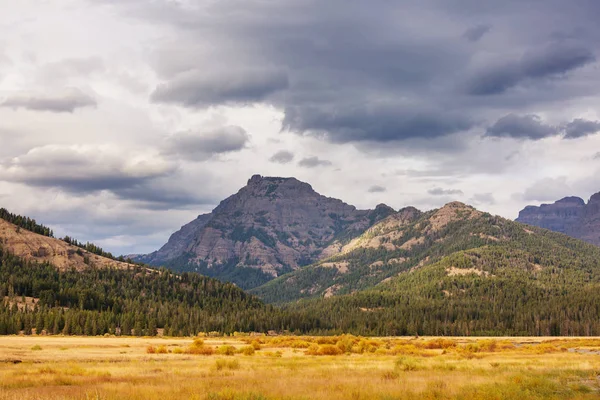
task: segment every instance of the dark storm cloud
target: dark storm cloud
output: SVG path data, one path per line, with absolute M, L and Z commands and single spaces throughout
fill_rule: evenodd
M 429 190 L 428 191 L 429 194 L 435 196 L 458 195 L 463 195 L 462 191 L 458 189 L 445 189 L 437 187 Z
M 582 119 L 575 119 L 564 126 L 565 138 L 568 139 L 574 139 L 594 134 L 600 131 L 600 121 L 593 121 Z
M 381 193 L 386 192 L 386 188 L 382 186 L 378 185 L 372 185 L 368 190 L 369 193 Z
M 490 25 L 482 24 L 480 24 L 472 27 L 466 30 L 463 35 L 464 38 L 472 42 L 476 42 L 480 40 L 484 35 L 490 31 L 491 27 Z
M 570 71 L 595 61 L 596 57 L 590 49 L 581 45 L 566 44 L 562 42 L 548 44 L 541 48 L 534 48 L 526 52 L 518 61 L 506 61 L 488 66 L 474 72 L 473 76 L 468 78 L 467 85 L 468 93 L 475 95 L 489 95 L 500 94 L 524 81 L 563 75 Z
M 291 152 L 285 150 L 281 150 L 272 155 L 269 159 L 269 161 L 281 164 L 286 164 L 291 162 L 294 158 L 294 154 Z
M 288 78 L 284 71 L 257 68 L 238 71 L 227 71 L 216 73 L 208 73 L 204 71 L 191 71 L 180 74 L 168 82 L 158 86 L 152 95 L 152 100 L 156 102 L 175 103 L 192 107 L 198 106 L 205 107 L 214 104 L 244 104 L 262 101 L 271 94 L 288 87 Z
M 242 128 L 238 126 L 228 126 L 207 132 L 182 132 L 174 134 L 167 139 L 165 146 L 164 153 L 168 155 L 176 155 L 191 161 L 204 161 L 215 155 L 238 151 L 244 148 L 248 143 L 250 138 L 247 132 Z
M 556 135 L 559 130 L 555 127 L 544 124 L 540 117 L 536 115 L 525 115 L 521 116 L 513 114 L 509 114 L 501 118 L 493 125 L 487 129 L 486 136 L 495 137 L 507 137 L 519 139 L 526 139 L 537 140 Z
M 473 128 L 511 113 L 547 112 L 546 108 L 600 89 L 595 81 L 586 82 L 581 70 L 596 61 L 600 32 L 596 19 L 598 3 L 584 0 L 575 7 L 558 0 L 549 0 L 540 7 L 533 7 L 527 2 L 510 0 L 500 3 L 486 3 L 473 0 L 427 0 L 420 2 L 375 0 L 371 2 L 332 0 L 325 5 L 317 0 L 289 0 L 282 2 L 227 0 L 216 2 L 148 2 L 129 0 L 122 5 L 128 15 L 168 25 L 177 33 L 173 39 L 157 44 L 154 67 L 161 81 L 152 96 L 154 101 L 172 103 L 192 108 L 205 108 L 218 105 L 264 102 L 284 111 L 284 127 L 298 134 L 313 134 L 334 142 L 368 142 L 387 147 L 390 143 L 422 138 L 432 142 L 456 133 L 475 132 Z M 485 38 L 492 26 L 494 35 L 482 47 L 474 43 Z
M 304 158 L 298 162 L 299 167 L 312 168 L 317 167 L 328 166 L 332 165 L 331 161 L 319 159 L 317 156 L 315 156 Z
M 26 109 L 34 111 L 44 111 L 60 113 L 62 112 L 73 113 L 77 108 L 94 107 L 98 104 L 94 98 L 77 89 L 72 89 L 59 93 L 46 94 L 44 93 L 20 94 L 10 96 L 0 103 L 0 107 L 7 107 L 17 109 Z

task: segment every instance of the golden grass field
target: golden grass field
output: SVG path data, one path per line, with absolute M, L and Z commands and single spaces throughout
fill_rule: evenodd
M 580 338 L 561 339 L 553 338 L 377 338 L 369 339 L 350 336 L 333 337 L 244 337 L 192 339 L 185 338 L 66 337 L 58 336 L 0 336 L 0 400 L 43 399 L 160 399 L 258 400 L 266 399 L 508 399 L 600 399 L 600 339 Z

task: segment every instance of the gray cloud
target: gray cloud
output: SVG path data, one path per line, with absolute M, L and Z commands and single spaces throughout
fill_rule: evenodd
M 171 135 L 166 141 L 164 150 L 164 154 L 169 155 L 176 155 L 191 161 L 204 161 L 215 155 L 238 151 L 244 148 L 248 143 L 250 138 L 247 132 L 242 128 L 238 126 L 226 126 L 221 128 L 207 132 L 200 133 L 196 132 L 182 132 Z
M 291 152 L 285 150 L 281 150 L 273 154 L 269 159 L 269 161 L 281 164 L 286 164 L 291 162 L 294 158 L 294 154 Z
M 479 24 L 468 29 L 464 32 L 463 37 L 468 40 L 472 42 L 476 42 L 480 40 L 483 36 L 491 30 L 491 25 L 483 24 Z
M 500 94 L 524 81 L 563 75 L 573 70 L 594 62 L 596 58 L 593 52 L 585 46 L 569 44 L 562 42 L 557 42 L 541 47 L 536 47 L 528 51 L 518 60 L 492 64 L 484 67 L 477 71 L 473 72 L 473 76 L 469 77 L 466 84 L 468 93 L 474 95 L 489 95 Z
M 173 103 L 194 108 L 207 108 L 213 105 L 264 102 L 284 111 L 284 128 L 299 134 L 311 134 L 337 143 L 356 142 L 388 143 L 420 138 L 431 140 L 470 130 L 484 120 L 501 117 L 521 102 L 543 111 L 546 104 L 576 97 L 589 88 L 583 85 L 569 87 L 570 82 L 578 82 L 578 69 L 595 61 L 597 40 L 587 32 L 598 32 L 592 15 L 598 8 L 589 1 L 576 10 L 554 0 L 544 8 L 545 19 L 514 0 L 493 6 L 485 6 L 469 0 L 461 3 L 433 0 L 422 3 L 375 1 L 368 5 L 335 0 L 325 9 L 316 1 L 289 0 L 284 3 L 228 0 L 206 6 L 175 2 L 145 2 L 130 0 L 121 5 L 127 15 L 169 25 L 177 34 L 173 40 L 160 42 L 154 53 L 154 67 L 162 82 L 151 97 L 156 101 Z M 494 25 L 494 40 L 485 49 L 464 42 L 480 40 Z M 557 35 L 556 26 L 571 25 L 573 20 L 578 20 L 578 35 Z M 537 93 L 550 80 L 556 89 L 551 93 Z M 518 87 L 518 95 L 506 89 Z M 464 87 L 454 82 L 466 82 Z M 431 32 L 430 26 L 440 27 Z
M 429 190 L 428 191 L 429 194 L 435 196 L 456 195 L 463 195 L 463 194 L 462 190 L 456 189 L 445 189 L 437 187 Z
M 284 71 L 265 68 L 254 68 L 256 69 L 226 70 L 211 73 L 195 70 L 182 73 L 170 81 L 159 85 L 151 96 L 152 100 L 156 102 L 175 103 L 192 107 L 205 107 L 210 105 L 227 104 L 242 104 L 258 102 L 266 99 L 269 95 L 288 87 L 288 77 Z
M 386 192 L 386 187 L 378 185 L 372 185 L 368 190 L 369 193 L 381 193 Z
M 9 97 L 0 104 L 0 107 L 8 107 L 16 109 L 22 108 L 34 111 L 62 112 L 73 113 L 77 108 L 94 107 L 98 104 L 95 99 L 78 89 L 69 89 L 59 93 L 54 93 L 50 94 L 44 93 L 19 94 Z
M 575 119 L 564 126 L 564 131 L 565 133 L 564 138 L 569 139 L 573 139 L 583 137 L 600 132 L 600 121 L 593 121 L 582 119 Z
M 0 164 L 0 180 L 22 183 L 32 186 L 50 188 L 59 188 L 72 193 L 83 193 L 106 190 L 113 191 L 125 190 L 131 187 L 174 173 L 176 169 L 175 165 L 152 154 L 142 155 L 135 155 L 125 154 L 116 147 L 108 146 L 66 146 L 50 145 L 31 149 L 28 153 L 4 163 Z
M 600 160 L 600 152 L 597 152 L 593 157 L 594 160 Z
M 333 164 L 330 161 L 321 159 L 316 156 L 315 156 L 304 158 L 297 163 L 301 167 L 312 168 L 316 167 L 329 166 Z
M 486 136 L 495 137 L 509 137 L 519 139 L 528 139 L 537 140 L 558 134 L 558 128 L 544 124 L 540 117 L 534 114 L 521 116 L 514 114 L 510 114 L 501 118 L 486 130 Z
M 381 142 L 388 142 L 416 138 L 431 139 L 466 130 L 472 127 L 474 123 L 466 115 L 404 104 L 380 104 L 375 103 L 366 105 L 345 105 L 334 110 L 310 105 L 287 108 L 283 126 L 291 130 L 321 134 L 332 141 L 337 142 L 368 141 Z

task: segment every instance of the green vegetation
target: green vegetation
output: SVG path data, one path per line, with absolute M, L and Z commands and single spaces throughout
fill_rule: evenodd
M 0 219 L 3 219 L 21 228 L 23 228 L 38 234 L 50 237 L 54 237 L 53 231 L 49 228 L 43 225 L 39 224 L 33 219 L 19 215 L 10 213 L 9 211 L 4 208 L 0 208 Z

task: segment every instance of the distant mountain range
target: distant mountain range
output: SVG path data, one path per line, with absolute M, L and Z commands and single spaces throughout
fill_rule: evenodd
M 586 204 L 584 200 L 578 197 L 566 197 L 551 204 L 543 204 L 539 207 L 533 206 L 528 206 L 521 211 L 516 221 L 527 224 L 537 226 L 565 234 L 580 239 L 600 247 L 600 193 L 595 193 Z

